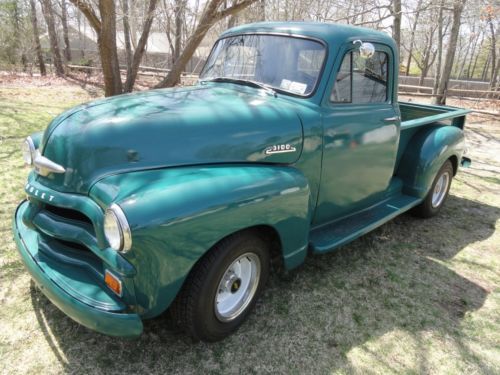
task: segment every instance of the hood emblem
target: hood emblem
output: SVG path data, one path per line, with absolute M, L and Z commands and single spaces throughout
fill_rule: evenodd
M 270 146 L 265 149 L 265 154 L 267 155 L 278 154 L 283 153 L 296 152 L 296 148 L 295 147 L 290 145 L 291 144 L 280 144 L 278 145 L 274 145 Z
M 58 164 L 43 156 L 38 152 L 35 158 L 33 163 L 34 165 L 34 169 L 37 174 L 42 176 L 46 176 L 51 173 L 55 173 L 60 174 L 65 173 L 65 168 Z

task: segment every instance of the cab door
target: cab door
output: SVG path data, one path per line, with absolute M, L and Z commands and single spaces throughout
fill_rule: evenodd
M 373 44 L 375 51 L 371 57 L 367 58 L 360 55 L 359 46 L 352 44 L 346 48 L 339 66 L 333 76 L 332 89 L 323 111 L 324 140 L 321 184 L 314 224 L 320 224 L 331 221 L 369 207 L 382 199 L 390 183 L 394 169 L 399 138 L 400 116 L 395 98 L 394 87 L 395 63 L 392 49 L 384 45 Z

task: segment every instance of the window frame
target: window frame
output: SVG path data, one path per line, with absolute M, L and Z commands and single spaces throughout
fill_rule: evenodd
M 353 81 L 352 77 L 353 69 L 353 54 L 351 54 L 357 50 L 350 42 L 348 48 L 345 48 L 342 54 L 342 58 L 335 64 L 333 78 L 331 82 L 326 100 L 328 106 L 368 106 L 388 104 L 393 104 L 394 90 L 394 57 L 393 50 L 387 45 L 375 42 L 371 42 L 375 47 L 375 52 L 385 53 L 388 58 L 387 65 L 387 76 L 386 97 L 385 101 L 376 102 L 352 103 L 353 85 Z M 350 53 L 350 72 L 351 78 L 350 80 L 351 102 L 336 102 L 331 100 L 337 77 L 340 71 L 344 58 Z

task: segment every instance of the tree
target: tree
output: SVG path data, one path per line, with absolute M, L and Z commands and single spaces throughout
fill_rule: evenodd
M 425 42 L 423 47 L 420 52 L 420 58 L 412 54 L 412 56 L 421 72 L 418 85 L 423 87 L 425 78 L 434 62 L 437 52 L 432 46 L 434 34 L 436 28 L 433 24 L 431 28 L 425 37 Z
M 500 64 L 497 63 L 496 44 L 496 32 L 493 19 L 494 17 L 494 11 L 493 6 L 489 5 L 486 9 L 486 18 L 489 28 L 490 32 L 491 48 L 491 68 L 490 89 L 493 90 L 496 88 L 497 82 L 497 78 Z
M 123 20 L 124 38 L 124 42 L 125 46 L 126 56 L 127 76 L 131 74 L 133 56 L 132 55 L 131 39 L 130 32 L 130 25 L 129 20 L 130 16 L 128 0 L 122 0 Z
M 124 86 L 126 92 L 131 91 L 135 82 L 140 62 L 144 53 L 154 15 L 154 11 L 158 0 L 150 0 L 147 14 L 142 33 L 133 55 L 125 85 L 122 85 L 121 77 L 120 73 L 116 40 L 116 10 L 114 1 L 104 0 L 99 0 L 98 6 L 100 17 L 98 16 L 91 3 L 85 0 L 70 0 L 82 13 L 87 19 L 92 27 L 98 35 L 98 46 L 104 78 L 105 90 L 105 95 L 109 96 L 121 94 Z
M 59 77 L 64 75 L 64 69 L 61 57 L 55 26 L 53 15 L 54 14 L 52 6 L 51 0 L 40 0 L 41 2 L 43 14 L 47 25 L 50 44 L 52 54 L 52 58 L 56 73 Z
M 193 55 L 196 49 L 212 26 L 219 21 L 227 17 L 235 14 L 246 8 L 257 0 L 242 0 L 242 1 L 222 10 L 218 9 L 225 0 L 209 0 L 194 31 L 187 41 L 186 45 L 174 63 L 170 71 L 167 75 L 156 87 L 171 87 L 177 84 L 186 65 Z
M 39 64 L 40 74 L 45 77 L 46 73 L 46 69 L 40 42 L 37 17 L 35 0 L 30 0 L 31 18 L 32 27 L 33 31 L 33 37 L 37 58 Z
M 21 32 L 22 34 L 21 25 L 22 21 L 21 10 L 17 1 L 13 1 L 13 6 L 14 30 L 14 39 L 17 46 L 21 46 Z M 27 60 L 25 52 L 21 47 L 21 62 L 23 67 L 23 71 L 26 71 L 27 65 Z
M 98 6 L 101 17 L 99 23 L 99 27 L 94 29 L 98 35 L 98 46 L 103 72 L 105 87 L 105 95 L 110 96 L 122 93 L 122 83 L 120 74 L 116 40 L 116 10 L 114 1 L 100 0 Z
M 393 0 L 393 8 L 391 9 L 393 18 L 394 18 L 393 23 L 393 38 L 395 41 L 399 53 L 401 45 L 401 21 L 402 15 L 401 0 Z
M 181 50 L 183 24 L 185 15 L 186 1 L 184 0 L 175 0 L 174 15 L 175 22 L 174 41 L 174 48 L 172 52 L 172 61 L 175 62 L 179 58 Z
M 128 72 L 124 88 L 124 92 L 131 92 L 133 88 L 135 82 L 142 57 L 144 53 L 147 41 L 153 20 L 154 14 L 155 9 L 157 4 L 157 0 L 150 0 L 148 9 L 144 24 L 142 33 L 136 48 L 133 57 L 130 72 Z
M 68 30 L 67 15 L 67 11 L 66 0 L 61 0 L 61 21 L 63 29 L 63 37 L 65 45 L 64 50 L 64 54 L 66 61 L 71 61 L 71 49 L 69 39 Z
M 452 70 L 461 22 L 462 13 L 466 0 L 455 0 L 453 5 L 451 34 L 440 79 L 436 94 L 437 96 L 433 99 L 433 103 L 442 105 L 446 104 L 446 92 Z
M 411 63 L 414 44 L 415 38 L 416 29 L 418 24 L 418 21 L 420 16 L 422 1 L 424 0 L 418 0 L 416 7 L 416 9 L 414 19 L 411 28 L 410 40 L 409 44 L 407 61 L 406 66 L 406 70 L 405 75 L 408 76 L 410 72 L 410 67 Z
M 437 93 L 440 81 L 441 74 L 442 60 L 443 38 L 444 34 L 443 29 L 444 16 L 443 18 L 444 4 L 444 0 L 441 0 L 439 5 L 438 18 L 438 35 L 437 58 L 437 64 L 436 71 L 433 88 L 433 94 Z

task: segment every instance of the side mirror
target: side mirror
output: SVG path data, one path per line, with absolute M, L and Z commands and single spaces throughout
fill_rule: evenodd
M 374 54 L 375 52 L 375 48 L 373 44 L 369 43 L 363 42 L 360 40 L 356 40 L 352 43 L 355 44 L 359 44 L 359 49 L 360 57 L 367 59 L 371 58 Z

